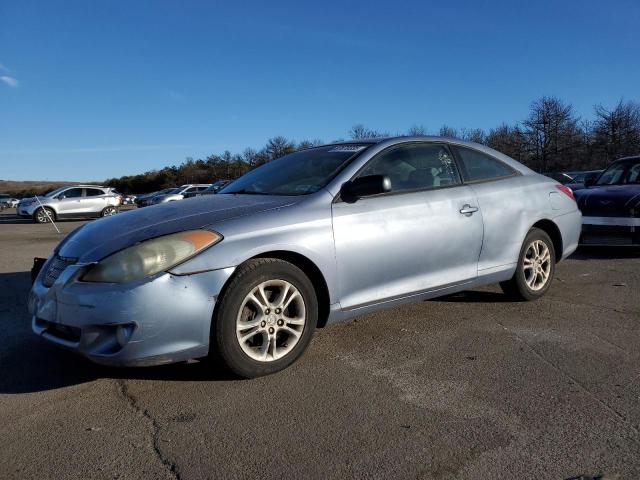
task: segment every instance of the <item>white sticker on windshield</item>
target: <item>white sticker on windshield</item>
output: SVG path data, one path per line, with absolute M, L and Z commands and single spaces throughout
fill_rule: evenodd
M 357 152 L 362 150 L 366 148 L 366 145 L 339 145 L 329 150 L 330 154 L 332 152 Z

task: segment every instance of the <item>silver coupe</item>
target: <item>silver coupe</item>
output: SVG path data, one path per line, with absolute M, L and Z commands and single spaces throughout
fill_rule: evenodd
M 34 332 L 51 342 L 82 354 L 96 362 L 113 365 L 154 365 L 213 355 L 239 376 L 254 377 L 279 371 L 298 359 L 306 349 L 316 328 L 378 310 L 498 282 L 506 294 L 521 300 L 535 300 L 551 288 L 556 263 L 575 251 L 581 231 L 581 216 L 570 189 L 485 146 L 441 137 L 403 137 L 344 142 L 302 150 L 261 166 L 227 185 L 219 194 L 154 206 L 91 222 L 72 232 L 60 243 L 38 273 L 30 293 L 29 304 Z

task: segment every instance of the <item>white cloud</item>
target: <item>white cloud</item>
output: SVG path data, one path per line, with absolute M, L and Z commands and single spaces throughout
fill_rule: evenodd
M 2 75 L 1 77 L 0 75 L 0 80 L 10 87 L 14 88 L 18 86 L 19 84 L 18 80 L 15 78 L 11 76 L 7 75 Z
M 166 90 L 166 93 L 169 98 L 175 101 L 184 101 L 186 97 L 185 96 L 184 94 L 178 91 L 172 90 Z
M 13 88 L 17 87 L 19 84 L 18 80 L 10 74 L 10 71 L 4 64 L 0 63 L 0 77 L 0 81 Z

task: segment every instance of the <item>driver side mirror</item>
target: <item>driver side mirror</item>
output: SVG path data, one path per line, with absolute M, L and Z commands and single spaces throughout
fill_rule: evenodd
M 584 184 L 585 187 L 589 187 L 595 185 L 597 179 L 592 177 L 590 178 L 585 179 Z
M 342 198 L 348 202 L 354 202 L 359 198 L 367 196 L 390 192 L 391 190 L 391 179 L 386 175 L 366 175 L 368 176 L 359 177 L 342 185 L 340 193 Z

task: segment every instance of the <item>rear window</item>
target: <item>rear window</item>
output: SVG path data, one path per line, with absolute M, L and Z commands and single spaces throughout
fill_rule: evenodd
M 470 181 L 480 181 L 501 178 L 511 176 L 515 174 L 514 169 L 502 162 L 488 155 L 473 149 L 456 146 L 455 148 L 462 162 L 465 172 L 465 180 Z
M 89 188 L 85 189 L 85 196 L 89 197 L 102 195 L 105 193 L 102 190 L 93 188 Z

